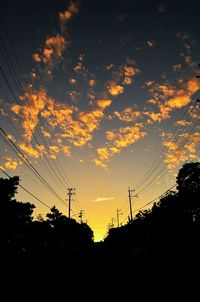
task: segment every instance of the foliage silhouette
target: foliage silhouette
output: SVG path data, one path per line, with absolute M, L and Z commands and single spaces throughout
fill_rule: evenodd
M 112 228 L 103 242 L 93 243 L 93 232 L 86 223 L 77 223 L 74 219 L 70 219 L 64 215 L 54 206 L 47 215 L 45 220 L 39 215 L 38 219 L 33 220 L 33 204 L 15 201 L 15 196 L 19 182 L 19 176 L 8 179 L 0 179 L 0 258 L 1 272 L 4 277 L 2 285 L 8 285 L 11 290 L 6 292 L 7 298 L 14 292 L 16 298 L 25 299 L 30 298 L 60 301 L 65 296 L 67 301 L 71 298 L 92 300 L 98 296 L 98 300 L 117 300 L 144 301 L 149 300 L 160 301 L 200 300 L 199 292 L 200 248 L 199 244 L 200 222 L 200 163 L 187 163 L 180 170 L 177 176 L 177 191 L 168 192 L 149 210 L 140 211 L 132 221 L 119 228 Z

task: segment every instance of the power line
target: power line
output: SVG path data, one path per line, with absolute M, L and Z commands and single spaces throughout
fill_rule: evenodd
M 148 179 L 150 175 L 152 176 L 162 163 L 163 160 L 170 149 L 171 145 L 176 142 L 178 138 L 180 133 L 178 134 L 173 138 L 173 136 L 180 127 L 181 126 L 177 125 L 174 130 L 172 134 L 170 136 L 169 141 L 171 144 L 167 147 L 168 146 L 163 147 L 162 151 L 160 153 L 156 158 L 154 162 L 146 172 L 142 179 L 136 184 L 135 189 L 137 189 L 145 183 Z M 189 114 L 188 113 L 188 109 L 190 108 L 191 104 L 189 103 L 186 110 L 183 115 L 181 119 L 185 119 L 185 115 Z M 184 131 L 185 127 L 182 127 L 181 129 L 182 133 Z M 194 106 L 192 111 L 193 111 L 195 107 Z M 191 118 L 191 115 L 190 116 Z
M 23 159 L 28 167 L 32 170 L 37 177 L 54 195 L 55 196 L 65 205 L 66 205 L 64 201 L 62 199 L 56 192 L 47 182 L 41 175 L 34 167 L 28 159 L 23 153 L 16 145 L 8 136 L 4 130 L 0 127 L 0 132 L 3 134 L 0 134 L 0 135 L 5 142 L 10 146 L 20 159 Z M 4 134 L 5 138 L 3 136 Z
M 151 204 L 160 198 L 166 193 L 173 189 L 175 186 L 176 188 L 176 184 L 174 185 L 160 195 L 155 198 L 149 202 L 142 206 L 137 209 L 133 210 L 132 212 L 134 213 L 139 211 L 147 206 Z M 129 220 L 129 216 L 127 216 L 122 222 L 122 225 L 128 218 Z
M 147 203 L 141 207 L 133 211 L 133 212 L 137 212 L 142 209 L 146 207 L 146 206 L 151 204 L 159 198 L 163 196 L 164 194 L 168 192 L 176 186 L 176 184 L 171 187 L 166 191 L 151 201 Z
M 200 122 L 200 121 L 197 121 L 193 127 L 187 135 L 186 137 L 177 148 L 172 154 L 172 159 L 174 158 L 177 152 L 181 150 L 181 148 L 183 148 L 186 144 L 190 138 L 190 137 L 194 132 L 195 128 L 199 126 Z M 146 190 L 144 189 L 147 189 L 153 182 L 157 177 L 158 175 L 160 179 L 163 178 L 166 173 L 168 173 L 167 167 L 165 166 L 163 167 L 162 168 L 162 169 L 158 171 L 158 172 L 145 187 L 138 192 L 138 194 L 140 194 Z M 165 172 L 164 173 L 164 174 L 161 173 Z
M 6 60 L 8 67 L 13 78 L 14 78 L 15 84 L 20 93 L 21 93 L 22 90 L 24 96 L 26 95 L 22 84 L 21 85 L 21 81 L 16 72 L 10 56 L 6 46 L 2 39 L 1 40 L 2 44 L 3 42 L 4 51 L 2 51 L 3 55 Z M 18 67 L 21 74 L 23 76 L 23 73 L 21 69 L 20 63 L 17 57 L 17 55 L 14 48 L 7 29 L 5 24 L 1 18 L 0 20 L 4 28 L 10 48 L 13 54 Z M 56 169 L 58 173 L 57 177 L 61 179 L 63 183 L 68 184 L 66 181 L 67 176 L 66 175 L 58 158 L 57 159 L 57 163 L 54 158 L 54 164 L 56 165 Z M 36 130 L 43 142 L 46 150 L 49 155 L 49 145 L 45 139 L 37 125 L 35 127 Z M 22 77 L 22 81 L 24 82 L 26 87 L 28 88 L 29 96 L 31 97 L 33 105 L 37 109 L 35 105 L 35 101 L 33 100 L 32 93 L 28 84 L 25 78 L 23 77 Z M 29 110 L 31 115 L 32 121 L 35 125 L 35 123 L 31 109 L 30 107 Z M 42 125 L 44 130 L 44 125 L 40 117 L 40 115 L 38 115 L 39 120 Z M 50 162 L 48 162 L 50 166 L 52 170 L 56 173 Z M 52 150 L 54 153 L 55 154 L 55 150 Z M 43 157 L 46 157 L 45 153 Z M 44 158 L 47 160 L 48 161 L 48 158 Z M 34 136 L 34 133 L 31 134 Z M 62 171 L 62 173 L 59 172 Z

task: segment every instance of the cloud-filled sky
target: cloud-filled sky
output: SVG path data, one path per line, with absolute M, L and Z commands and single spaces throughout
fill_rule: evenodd
M 200 4 L 196 1 L 124 1 L 94 1 L 90 0 L 76 1 L 47 0 L 27 2 L 28 1 L 3 1 L 0 5 L 1 17 L 7 28 L 1 23 L 0 37 L 1 41 L 0 54 L 1 71 L 0 76 L 0 126 L 7 134 L 11 144 L 14 143 L 24 156 L 18 156 L 1 137 L 1 149 L 0 166 L 11 175 L 20 175 L 22 184 L 35 193 L 50 206 L 55 205 L 67 215 L 67 208 L 55 198 L 27 167 L 25 163 L 26 157 L 42 176 L 65 201 L 67 197 L 67 184 L 77 188 L 72 207 L 75 217 L 80 209 L 84 209 L 85 219 L 93 229 L 97 240 L 101 239 L 105 234 L 107 225 L 116 214 L 116 208 L 122 209 L 124 214 L 121 219 L 125 221 L 128 214 L 128 186 L 135 188 L 140 194 L 133 204 L 135 210 L 166 190 L 175 183 L 175 176 L 178 169 L 185 161 L 196 161 L 200 159 L 199 148 L 200 137 L 199 126 L 199 109 L 195 101 L 198 96 L 200 85 L 200 80 L 196 77 L 200 72 L 199 68 L 200 38 L 198 23 Z M 46 208 L 32 200 L 37 206 L 36 213 L 46 214 Z M 26 201 L 32 198 L 19 189 L 19 199 Z

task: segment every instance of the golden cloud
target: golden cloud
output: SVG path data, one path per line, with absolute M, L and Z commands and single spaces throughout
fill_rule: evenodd
M 62 57 L 62 54 L 65 48 L 66 44 L 65 38 L 59 34 L 58 33 L 55 37 L 51 37 L 49 38 L 45 41 L 45 45 L 48 47 L 49 51 L 50 51 L 55 55 L 59 57 Z
M 150 111 L 152 112 L 144 112 L 144 114 L 151 118 L 152 121 L 155 122 L 161 122 L 161 121 L 169 118 L 170 117 L 170 113 L 172 109 L 171 108 L 161 104 L 159 104 L 159 106 L 160 112 L 154 113 L 156 112 Z
M 143 125 L 141 122 L 131 127 L 122 127 L 117 130 L 113 131 L 108 131 L 106 132 L 106 136 L 109 142 L 108 142 L 106 147 L 97 148 L 98 158 L 94 159 L 94 163 L 98 166 L 103 168 L 107 168 L 107 166 L 105 162 L 106 161 L 115 154 L 121 152 L 123 148 L 124 148 L 136 142 L 145 136 L 145 132 L 142 131 Z
M 170 117 L 170 112 L 174 109 L 178 109 L 183 107 L 187 105 L 191 102 L 192 95 L 197 92 L 200 88 L 200 84 L 198 79 L 194 78 L 186 82 L 182 79 L 178 79 L 178 83 L 182 88 L 176 88 L 172 86 L 172 85 L 168 83 L 164 85 L 160 85 L 150 81 L 145 83 L 149 87 L 149 91 L 153 97 L 153 98 L 148 101 L 148 103 L 152 104 L 158 107 L 159 111 L 158 112 L 152 111 L 147 111 L 143 113 L 151 118 L 146 122 L 150 124 L 154 122 L 160 122 Z
M 130 66 L 126 65 L 124 66 L 123 66 L 122 70 L 124 78 L 123 83 L 124 85 L 128 85 L 132 84 L 133 80 L 133 78 L 138 72 L 139 74 L 139 69 L 133 66 Z
M 107 165 L 105 163 L 98 159 L 94 159 L 93 161 L 96 165 L 96 166 L 100 167 L 104 169 L 107 169 Z
M 107 133 L 107 137 L 108 139 L 113 141 L 115 147 L 122 148 L 134 143 L 145 136 L 145 132 L 142 132 L 141 130 L 142 126 L 141 124 L 137 124 L 137 125 L 130 127 L 125 127 L 119 128 L 119 130 L 117 132 L 113 131 L 108 131 Z
M 120 85 L 118 85 L 118 84 L 114 82 L 110 82 L 107 87 L 108 91 L 112 96 L 116 96 L 123 93 L 124 91 L 124 87 Z
M 13 105 L 12 104 L 11 109 L 16 115 L 20 115 L 24 120 L 22 123 L 22 126 L 25 132 L 24 137 L 30 141 L 31 139 L 38 122 L 38 114 L 43 110 L 45 106 L 48 101 L 47 98 L 46 93 L 43 89 L 38 92 L 28 92 L 24 95 L 19 98 L 23 101 L 27 100 L 25 105 Z
M 39 158 L 40 156 L 39 152 L 30 145 L 28 145 L 24 143 L 20 143 L 19 146 L 21 150 L 25 152 L 30 156 L 35 158 Z
M 14 159 L 10 157 L 6 157 L 5 160 L 6 158 L 5 167 L 7 169 L 12 170 L 16 170 L 18 166 L 19 163 Z
M 176 96 L 170 99 L 167 103 L 168 106 L 172 108 L 181 108 L 185 106 L 189 103 L 190 103 L 191 99 L 189 95 L 186 95 L 183 91 L 179 91 Z
M 98 148 L 97 151 L 98 154 L 101 159 L 101 160 L 108 159 L 110 155 L 109 149 L 105 147 L 101 147 L 103 148 Z
M 97 100 L 97 104 L 99 108 L 104 109 L 110 106 L 112 102 L 110 99 L 100 99 L 102 100 Z
M 60 150 L 58 146 L 54 145 L 50 145 L 52 146 L 49 146 L 49 149 L 54 153 L 59 153 Z
M 51 136 L 51 134 L 47 131 L 43 129 L 41 129 L 41 132 L 45 137 L 50 138 Z
M 167 164 L 168 169 L 172 170 L 174 169 L 180 164 L 184 162 L 189 159 L 196 159 L 199 157 L 194 153 L 196 153 L 198 144 L 199 144 L 200 140 L 200 132 L 195 132 L 191 134 L 189 134 L 186 132 L 179 135 L 178 136 L 178 142 L 168 141 L 163 141 L 163 145 L 169 148 L 168 149 L 164 162 Z M 187 143 L 185 142 L 183 146 L 180 149 L 180 144 L 185 141 L 183 140 L 187 138 Z M 172 135 L 168 133 L 169 134 L 164 134 L 167 136 Z
M 42 62 L 46 64 L 48 64 L 48 68 L 52 67 L 54 63 L 54 62 L 58 57 L 58 59 L 62 59 L 62 55 L 65 49 L 68 45 L 69 44 L 65 39 L 63 35 L 57 34 L 56 36 L 50 37 L 45 40 L 44 45 L 42 49 L 40 49 L 40 53 L 37 53 L 33 54 L 33 57 L 36 62 Z M 46 72 L 51 75 L 51 70 L 47 68 Z
M 185 120 L 178 120 L 176 123 L 176 125 L 181 126 L 189 126 L 193 123 Z
M 16 142 L 16 141 L 15 137 L 11 134 L 8 134 L 7 136 L 11 141 Z
M 142 115 L 141 112 L 137 111 L 133 108 L 132 107 L 128 107 L 121 112 L 116 111 L 115 110 L 114 115 L 122 121 L 129 122 L 131 122 L 135 120 L 141 116 Z
M 63 153 L 68 156 L 70 156 L 71 155 L 70 148 L 71 147 L 67 146 L 63 145 L 62 148 Z
M 103 114 L 102 110 L 101 110 L 96 109 L 89 112 L 81 112 L 79 115 L 79 120 L 84 123 L 89 132 L 93 132 L 98 126 L 99 125 L 99 121 L 103 118 L 104 114 Z
M 172 141 L 166 141 L 162 143 L 164 144 L 163 145 L 167 147 L 169 151 L 170 150 L 176 150 L 178 148 L 178 144 Z

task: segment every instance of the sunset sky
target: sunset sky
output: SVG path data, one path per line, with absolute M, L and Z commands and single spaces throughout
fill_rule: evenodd
M 72 209 L 73 218 L 79 219 L 77 214 L 80 210 L 84 210 L 83 220 L 87 221 L 93 230 L 97 241 L 102 239 L 112 218 L 116 218 L 116 210 L 121 208 L 120 222 L 125 223 L 129 214 L 128 187 L 135 189 L 139 196 L 133 198 L 133 210 L 135 215 L 138 209 L 161 194 L 175 184 L 175 176 L 179 168 L 187 161 L 200 161 L 199 145 L 200 141 L 199 123 L 199 110 L 195 100 L 199 97 L 200 81 L 196 76 L 200 73 L 200 40 L 199 19 L 200 3 L 194 0 L 188 1 L 171 0 L 161 1 L 142 0 L 138 1 L 91 0 L 73 1 L 55 0 L 13 1 L 0 1 L 0 16 L 5 24 L 0 23 L 0 128 L 4 130 L 8 137 L 28 159 L 32 165 L 64 202 L 51 193 L 33 172 L 25 165 L 23 157 L 17 155 L 1 136 L 0 167 L 12 176 L 20 175 L 21 184 L 50 207 L 54 205 L 67 216 L 67 186 L 76 188 Z M 18 200 L 35 203 L 35 216 L 41 214 L 45 217 L 48 209 L 19 188 Z

